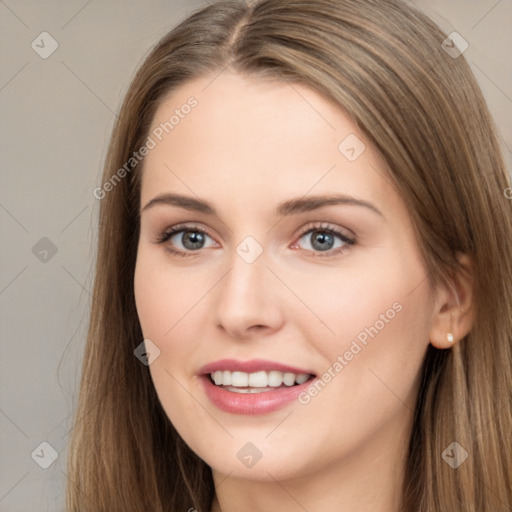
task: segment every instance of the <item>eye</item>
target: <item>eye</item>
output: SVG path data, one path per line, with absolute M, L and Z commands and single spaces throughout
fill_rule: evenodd
M 205 244 L 208 238 L 214 242 L 209 246 L 214 246 L 215 243 L 208 233 L 202 229 L 192 225 L 177 225 L 167 229 L 159 235 L 155 242 L 158 244 L 163 244 L 167 242 L 171 242 L 165 247 L 168 251 L 174 254 L 178 254 L 184 256 L 188 256 L 187 252 L 195 252 L 201 249 L 208 248 Z
M 325 224 L 320 225 L 314 225 L 301 234 L 299 240 L 306 239 L 306 249 L 313 252 L 313 256 L 327 257 L 336 255 L 349 249 L 349 247 L 355 244 L 356 240 L 347 236 L 337 229 Z M 298 245 L 298 241 L 291 246 L 295 249 Z

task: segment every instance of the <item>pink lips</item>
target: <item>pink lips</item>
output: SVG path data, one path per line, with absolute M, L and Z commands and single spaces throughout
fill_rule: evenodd
M 210 378 L 210 373 L 223 370 L 238 371 L 249 373 L 260 371 L 269 371 L 273 370 L 298 374 L 314 374 L 311 370 L 294 367 L 265 360 L 238 361 L 226 359 L 214 362 L 201 367 L 199 372 L 205 393 L 211 402 L 220 409 L 233 414 L 252 415 L 270 413 L 283 407 L 292 402 L 312 383 L 312 378 L 302 384 L 289 387 L 279 387 L 274 390 L 257 393 L 236 393 L 215 385 Z
M 209 374 L 215 371 L 222 371 L 226 370 L 233 371 L 243 371 L 241 372 L 251 373 L 259 371 L 274 371 L 288 372 L 298 374 L 314 374 L 311 370 L 294 367 L 266 360 L 257 359 L 246 361 L 242 361 L 231 359 L 224 359 L 206 365 L 200 368 L 198 372 L 199 375 Z

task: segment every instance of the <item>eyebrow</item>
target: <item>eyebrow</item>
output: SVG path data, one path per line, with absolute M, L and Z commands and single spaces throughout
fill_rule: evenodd
M 290 199 L 279 204 L 275 211 L 276 216 L 286 216 L 303 213 L 315 210 L 325 206 L 336 205 L 350 205 L 364 207 L 384 218 L 384 214 L 375 206 L 370 202 L 350 196 L 340 194 L 335 195 L 321 195 Z M 214 207 L 206 201 L 197 198 L 171 193 L 163 193 L 153 198 L 142 208 L 141 212 L 145 211 L 157 205 L 176 206 L 187 210 L 200 212 L 209 215 L 218 216 Z

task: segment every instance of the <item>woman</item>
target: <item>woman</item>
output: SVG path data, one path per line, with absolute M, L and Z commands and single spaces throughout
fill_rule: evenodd
M 504 511 L 511 508 L 512 208 L 507 192 L 510 186 L 487 107 L 466 62 L 448 38 L 425 15 L 398 0 L 255 1 L 249 5 L 234 0 L 218 2 L 196 12 L 161 40 L 142 65 L 128 91 L 113 133 L 101 187 L 93 192 L 101 202 L 96 280 L 76 423 L 70 448 L 68 510 L 229 512 L 235 510 L 465 511 Z

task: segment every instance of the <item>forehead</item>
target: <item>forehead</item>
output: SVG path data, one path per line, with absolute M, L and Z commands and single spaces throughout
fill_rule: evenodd
M 238 201 L 241 207 L 254 200 L 278 201 L 289 196 L 299 196 L 311 192 L 317 194 L 329 192 L 350 193 L 380 203 L 392 200 L 389 191 L 391 180 L 385 179 L 386 167 L 380 155 L 369 143 L 351 119 L 336 105 L 306 86 L 273 80 L 266 80 L 226 73 L 215 76 L 203 77 L 184 84 L 161 103 L 154 117 L 149 134 L 156 144 L 145 158 L 142 185 L 143 202 L 159 192 L 174 190 L 210 198 L 214 194 L 219 201 Z
M 234 143 L 241 143 L 244 148 L 257 146 L 259 151 L 251 156 L 263 153 L 266 147 L 288 149 L 282 144 L 299 139 L 312 142 L 320 136 L 327 145 L 332 140 L 336 151 L 336 142 L 340 135 L 354 132 L 356 128 L 339 107 L 321 96 L 315 91 L 303 85 L 280 81 L 249 77 L 225 72 L 216 77 L 203 77 L 184 84 L 161 103 L 154 117 L 151 130 L 164 129 L 162 136 L 170 141 L 180 135 L 190 135 L 191 129 L 202 142 L 198 150 L 213 141 L 216 147 L 234 149 Z M 295 148 L 295 153 L 303 153 L 309 148 L 314 148 L 313 144 L 308 144 L 304 147 Z M 190 109 L 186 106 L 193 99 L 198 104 Z

